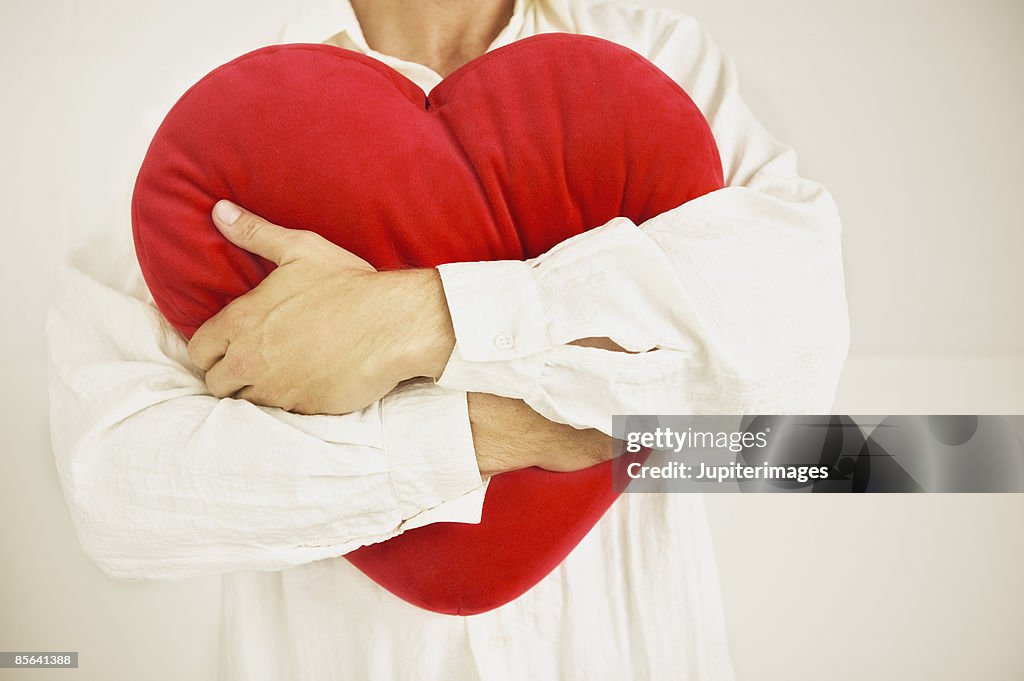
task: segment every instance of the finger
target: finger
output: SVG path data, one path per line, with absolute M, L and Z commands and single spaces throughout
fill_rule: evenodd
M 251 385 L 246 385 L 237 391 L 233 396 L 237 399 L 245 400 L 255 404 L 267 406 L 277 406 L 275 405 L 266 405 L 261 397 L 260 393 L 256 387 Z
M 235 245 L 282 266 L 288 258 L 288 253 L 294 242 L 295 231 L 273 224 L 227 200 L 221 200 L 216 203 L 212 212 L 214 224 L 223 235 Z
M 265 390 L 253 385 L 247 385 L 235 393 L 234 397 L 238 399 L 243 399 L 257 405 L 280 408 L 289 411 L 297 411 L 295 403 L 287 401 L 287 395 L 273 395 Z
M 203 370 L 207 371 L 226 354 L 230 339 L 223 313 L 218 313 L 198 328 L 189 341 L 187 348 L 190 359 L 194 365 Z
M 229 359 L 225 357 L 212 366 L 206 373 L 206 383 L 211 394 L 220 398 L 231 396 L 249 386 L 247 380 L 239 375 Z

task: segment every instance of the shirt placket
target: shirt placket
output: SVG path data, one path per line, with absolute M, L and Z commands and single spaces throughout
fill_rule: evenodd
M 509 641 L 501 624 L 502 619 L 494 613 L 486 613 L 482 615 L 466 617 L 466 623 L 470 652 L 476 665 L 481 681 L 503 681 L 515 678 L 516 662 L 509 658 Z

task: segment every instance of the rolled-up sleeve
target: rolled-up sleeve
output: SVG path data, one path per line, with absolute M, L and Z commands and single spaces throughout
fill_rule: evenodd
M 96 245 L 62 273 L 58 294 L 48 314 L 51 433 L 61 485 L 83 548 L 107 574 L 125 578 L 179 578 L 201 573 L 278 569 L 344 554 L 366 544 L 382 541 L 412 527 L 438 521 L 479 522 L 483 489 L 472 445 L 464 392 L 430 384 L 407 384 L 364 410 L 343 416 L 306 416 L 209 395 L 201 374 L 188 361 L 186 343 L 152 305 L 128 246 L 118 239 Z M 117 253 L 101 263 L 95 252 Z

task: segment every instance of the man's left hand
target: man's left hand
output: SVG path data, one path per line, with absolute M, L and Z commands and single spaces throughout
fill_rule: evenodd
M 233 243 L 278 265 L 257 287 L 232 302 L 198 329 L 187 346 L 191 360 L 206 373 L 207 386 L 216 397 L 231 396 L 304 414 L 340 414 L 358 410 L 381 398 L 403 380 L 418 376 L 440 377 L 454 346 L 454 333 L 440 278 L 435 269 L 378 272 L 368 262 L 312 232 L 288 229 L 273 224 L 224 200 L 213 208 L 214 225 Z

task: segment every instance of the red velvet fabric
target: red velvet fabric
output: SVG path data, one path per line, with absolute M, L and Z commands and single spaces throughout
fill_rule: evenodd
M 625 48 L 594 37 L 550 34 L 525 39 L 487 54 L 452 73 L 427 96 L 411 81 L 370 57 L 325 45 L 285 45 L 258 49 L 214 70 L 188 91 L 171 110 L 153 140 L 136 182 L 132 213 L 136 251 L 144 276 L 162 313 L 186 337 L 231 300 L 256 286 L 273 265 L 228 243 L 210 222 L 210 210 L 218 199 L 227 198 L 280 225 L 313 230 L 382 269 L 537 256 L 567 238 L 623 215 L 638 223 L 723 186 L 720 158 L 706 120 L 684 91 L 646 59 Z M 609 463 L 568 475 L 530 469 L 498 476 L 490 483 L 480 524 L 433 524 L 347 554 L 348 560 L 390 592 L 422 608 L 449 614 L 474 614 L 500 606 L 526 591 L 560 563 L 615 500 Z

